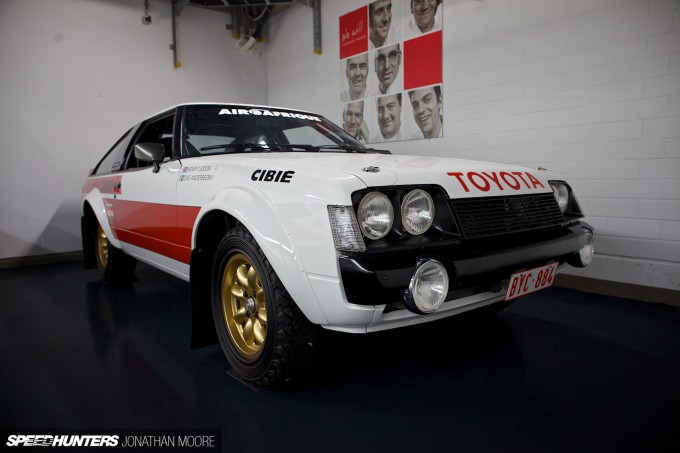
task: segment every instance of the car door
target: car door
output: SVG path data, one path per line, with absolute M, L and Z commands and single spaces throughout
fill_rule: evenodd
M 175 110 L 144 122 L 129 147 L 122 176 L 113 199 L 114 217 L 113 224 L 117 238 L 123 243 L 123 247 L 129 254 L 167 270 L 178 270 L 178 262 L 188 264 L 190 252 L 180 237 L 178 230 L 176 198 L 176 186 L 181 167 L 181 163 L 178 158 L 173 158 L 175 139 Z M 162 144 L 165 148 L 165 158 L 157 170 L 152 163 L 136 158 L 134 152 L 135 144 L 152 143 Z

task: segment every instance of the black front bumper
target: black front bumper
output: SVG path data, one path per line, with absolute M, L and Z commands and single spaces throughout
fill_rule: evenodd
M 445 244 L 433 245 L 422 248 L 374 252 L 340 257 L 340 268 L 344 289 L 349 303 L 361 305 L 381 305 L 401 302 L 419 260 L 434 259 L 440 262 L 446 267 L 450 279 L 448 300 L 466 292 L 472 294 L 501 288 L 501 283 L 517 271 L 556 261 L 560 263 L 577 261 L 578 252 L 586 243 L 587 231 L 594 232 L 593 228 L 585 222 L 579 222 L 569 226 L 553 229 L 548 232 L 533 232 L 522 237 L 499 237 L 476 241 L 450 241 Z

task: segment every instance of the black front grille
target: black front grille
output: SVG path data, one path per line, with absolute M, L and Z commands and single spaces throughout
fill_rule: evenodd
M 465 239 L 471 239 L 526 231 L 557 226 L 564 222 L 564 218 L 552 193 L 534 195 L 524 195 L 504 197 L 492 197 L 451 200 L 451 205 L 462 234 Z

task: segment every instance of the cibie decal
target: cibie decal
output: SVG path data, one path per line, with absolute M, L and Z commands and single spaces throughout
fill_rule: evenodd
M 290 170 L 286 171 L 280 170 L 263 170 L 259 169 L 255 170 L 251 176 L 251 180 L 256 181 L 271 182 L 290 183 L 292 179 L 295 172 Z
M 487 192 L 496 186 L 500 190 L 519 190 L 523 187 L 530 189 L 545 188 L 545 186 L 534 176 L 531 173 L 518 171 L 512 172 L 503 171 L 501 172 L 448 172 L 447 175 L 454 177 L 461 185 L 465 192 L 470 192 L 471 188 L 476 189 L 483 192 Z
M 320 118 L 316 116 L 298 113 L 278 111 L 274 111 L 267 109 L 256 108 L 248 109 L 229 109 L 225 108 L 220 110 L 219 115 L 245 115 L 268 116 L 303 119 L 321 122 Z
M 218 166 L 206 165 L 202 165 L 200 166 L 186 166 L 182 168 L 181 173 L 179 177 L 179 182 L 190 181 L 211 181 Z

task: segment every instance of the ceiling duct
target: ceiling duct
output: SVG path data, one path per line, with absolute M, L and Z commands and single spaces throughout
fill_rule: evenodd
M 290 4 L 297 3 L 297 0 L 190 0 L 190 4 L 197 6 L 209 8 L 241 8 L 255 6 L 271 6 L 271 7 Z
M 227 24 L 227 29 L 231 31 L 232 35 L 237 41 L 237 48 L 244 53 L 251 50 L 256 41 L 261 41 L 265 25 L 270 16 L 285 9 L 292 4 L 299 3 L 313 8 L 314 46 L 314 53 L 321 55 L 321 13 L 320 0 L 172 0 L 173 16 L 173 41 L 170 47 L 173 51 L 176 69 L 182 66 L 177 57 L 177 25 L 176 20 L 183 10 L 188 5 L 229 13 L 232 18 L 231 24 Z

